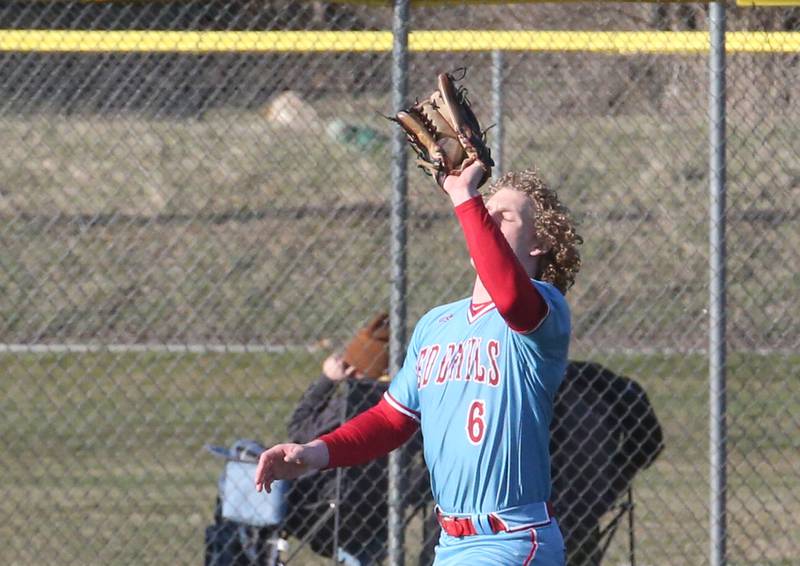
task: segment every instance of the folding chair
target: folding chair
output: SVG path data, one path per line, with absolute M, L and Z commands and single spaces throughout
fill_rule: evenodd
M 627 497 L 615 505 L 616 509 L 615 514 L 609 523 L 601 530 L 599 535 L 600 543 L 600 561 L 604 557 L 617 530 L 621 521 L 626 513 L 628 514 L 628 534 L 629 556 L 630 566 L 635 566 L 635 542 L 634 519 L 634 506 L 632 486 L 629 486 L 627 490 Z

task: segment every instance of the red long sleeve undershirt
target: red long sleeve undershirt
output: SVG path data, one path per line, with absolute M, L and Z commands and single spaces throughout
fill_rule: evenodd
M 455 207 L 455 212 L 462 226 L 468 249 L 479 277 L 501 315 L 512 329 L 518 332 L 530 332 L 538 326 L 547 313 L 547 305 L 538 291 L 530 282 L 530 278 L 510 247 L 497 224 L 493 220 L 479 195 Z
M 319 438 L 327 445 L 329 456 L 328 468 L 360 465 L 385 455 L 408 441 L 418 428 L 417 421 L 393 408 L 384 398 L 379 403 L 345 423 L 335 430 Z
M 474 262 L 477 273 L 499 312 L 514 331 L 528 332 L 536 328 L 547 314 L 547 304 L 533 284 L 497 225 L 492 219 L 479 195 L 455 207 L 455 211 L 464 232 L 469 253 Z M 329 456 L 328 468 L 363 464 L 385 455 L 402 445 L 416 432 L 418 425 L 417 421 L 394 408 L 383 398 L 378 404 L 329 433 L 319 438 L 327 445 Z

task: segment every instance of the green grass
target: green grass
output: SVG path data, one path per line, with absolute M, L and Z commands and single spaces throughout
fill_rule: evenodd
M 100 355 L 2 356 L 2 435 L 7 450 L 3 462 L 3 506 L 9 518 L 0 529 L 6 543 L 0 551 L 0 563 L 41 564 L 59 562 L 90 564 L 176 563 L 195 564 L 202 561 L 202 532 L 211 517 L 221 463 L 203 450 L 204 443 L 229 444 L 238 437 L 253 437 L 269 443 L 283 439 L 285 419 L 307 382 L 318 374 L 318 356 L 306 355 Z
M 388 301 L 391 251 L 389 217 L 385 207 L 390 199 L 387 146 L 366 157 L 313 129 L 299 132 L 275 126 L 258 114 L 217 111 L 200 120 L 152 120 L 136 117 L 70 117 L 42 115 L 6 119 L 0 132 L 2 183 L 0 190 L 0 267 L 7 276 L 0 283 L 0 342 L 222 342 L 309 344 L 322 339 L 338 339 Z M 534 131 L 513 113 L 507 125 L 508 166 L 519 169 L 537 163 L 581 221 L 584 267 L 572 294 L 576 344 L 600 349 L 697 349 L 705 346 L 708 267 L 706 134 L 701 113 L 689 111 L 670 121 L 655 122 L 647 113 L 566 120 L 553 115 Z M 729 338 L 736 349 L 792 349 L 800 321 L 791 316 L 799 283 L 796 271 L 799 173 L 786 143 L 797 138 L 798 128 L 777 119 L 757 125 L 744 136 L 732 126 L 728 203 Z M 415 319 L 433 304 L 468 294 L 472 277 L 462 239 L 445 199 L 420 172 L 409 173 L 408 278 L 410 318 Z M 351 100 L 318 103 L 323 119 L 338 113 L 388 133 L 389 127 L 379 115 L 356 116 Z M 377 110 L 387 105 L 381 98 L 366 101 Z
M 317 372 L 323 353 L 290 352 L 283 354 L 138 354 L 0 355 L 0 409 L 4 416 L 0 428 L 5 448 L 2 464 L 0 510 L 7 519 L 0 528 L 0 562 L 7 564 L 134 564 L 165 563 L 196 564 L 202 560 L 203 529 L 210 520 L 221 463 L 202 450 L 205 443 L 228 444 L 237 438 L 250 437 L 269 443 L 284 439 L 286 419 L 296 399 Z M 800 498 L 797 415 L 800 410 L 800 357 L 733 355 L 730 360 L 728 388 L 729 434 L 729 551 L 732 564 L 791 564 L 800 559 Z M 595 358 L 643 383 L 664 427 L 667 447 L 655 465 L 636 478 L 637 561 L 642 564 L 704 564 L 707 549 L 708 468 L 707 363 L 700 356 L 615 356 Z M 620 530 L 611 546 L 609 564 L 626 563 L 626 534 Z M 301 563 L 316 564 L 312 555 L 302 554 Z M 409 534 L 408 543 L 413 553 L 416 538 Z

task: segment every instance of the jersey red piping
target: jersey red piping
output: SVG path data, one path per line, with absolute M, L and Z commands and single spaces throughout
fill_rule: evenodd
M 405 415 L 417 421 L 421 420 L 420 419 L 420 412 L 409 408 L 404 405 L 398 401 L 387 391 L 384 394 L 385 399 L 392 407 L 392 408 Z
M 469 324 L 473 324 L 475 322 L 484 315 L 497 307 L 495 305 L 492 301 L 488 302 L 482 303 L 475 305 L 471 302 L 467 313 L 467 319 Z

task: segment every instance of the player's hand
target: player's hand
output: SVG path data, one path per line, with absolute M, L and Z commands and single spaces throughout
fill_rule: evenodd
M 479 195 L 478 188 L 480 182 L 484 174 L 484 168 L 480 162 L 475 161 L 461 172 L 460 175 L 448 175 L 443 182 L 443 187 L 445 191 L 450 197 L 454 206 Z
M 324 467 L 328 464 L 329 458 L 327 447 L 321 440 L 315 440 L 307 444 L 279 444 L 265 451 L 260 455 L 255 477 L 255 486 L 257 491 L 265 490 L 270 493 L 272 481 L 294 479 L 312 469 L 319 469 Z
M 356 373 L 356 368 L 345 363 L 341 355 L 334 354 L 327 357 L 323 363 L 322 368 L 323 374 L 332 381 L 337 382 L 342 381 L 347 378 L 352 376 Z

